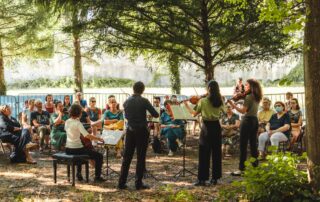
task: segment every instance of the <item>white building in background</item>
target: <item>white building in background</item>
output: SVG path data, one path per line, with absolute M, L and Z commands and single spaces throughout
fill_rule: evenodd
M 102 59 L 97 60 L 98 64 L 94 64 L 83 61 L 83 70 L 84 78 L 91 77 L 105 77 L 126 78 L 134 80 L 140 80 L 148 84 L 155 79 L 153 78 L 156 72 L 161 73 L 159 77 L 155 82 L 156 86 L 170 86 L 169 77 L 165 66 L 160 67 L 156 70 L 146 67 L 146 63 L 141 58 L 133 62 L 125 57 L 113 57 L 107 56 Z M 72 76 L 73 58 L 65 58 L 61 55 L 56 55 L 53 59 L 43 60 L 39 60 L 31 62 L 26 60 L 17 61 L 8 65 L 5 70 L 5 76 L 7 83 L 12 83 L 18 80 L 33 80 L 42 77 L 42 78 L 57 79 L 63 76 Z M 274 63 L 264 63 L 255 65 L 249 70 L 244 70 L 233 72 L 223 68 L 216 68 L 215 75 L 216 80 L 223 85 L 227 84 L 232 85 L 237 77 L 250 78 L 255 78 L 261 80 L 275 80 L 280 78 L 287 74 L 294 67 L 298 64 L 299 60 L 298 58 L 281 59 Z M 197 86 L 203 84 L 204 76 L 202 71 L 196 71 L 196 69 L 191 67 L 183 67 L 181 70 L 181 81 L 183 86 Z

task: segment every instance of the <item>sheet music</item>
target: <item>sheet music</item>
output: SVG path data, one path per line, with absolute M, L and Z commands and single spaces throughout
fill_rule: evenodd
M 151 115 L 148 110 L 147 112 L 147 120 L 151 122 L 158 122 L 156 123 L 160 122 L 160 117 L 159 115 L 159 117 L 157 118 L 152 117 L 151 121 L 149 118 L 148 120 L 148 116 L 152 116 Z M 160 115 L 160 108 L 161 107 L 154 107 L 155 109 L 159 114 Z
M 182 106 L 176 105 L 172 105 L 170 106 L 173 114 L 174 119 L 181 120 L 197 120 L 197 118 L 192 116 L 191 114 L 185 106 L 186 105 L 180 105 Z
M 118 130 L 103 130 L 102 135 L 102 137 L 100 137 L 104 140 L 104 144 L 109 145 L 116 145 L 122 137 L 124 135 L 124 131 Z

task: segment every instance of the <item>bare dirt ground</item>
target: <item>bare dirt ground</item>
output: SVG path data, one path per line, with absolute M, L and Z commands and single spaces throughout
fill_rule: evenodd
M 53 172 L 51 155 L 34 152 L 32 156 L 39 162 L 35 165 L 25 164 L 11 164 L 5 155 L 0 154 L 0 201 L 98 201 L 203 201 L 213 201 L 216 197 L 219 190 L 228 185 L 233 181 L 240 178 L 230 176 L 230 172 L 237 169 L 238 157 L 235 156 L 229 159 L 223 160 L 223 176 L 218 185 L 205 187 L 196 187 L 191 184 L 196 180 L 196 176 L 188 176 L 174 179 L 174 175 L 182 168 L 182 151 L 178 151 L 173 157 L 168 157 L 167 153 L 161 154 L 154 154 L 150 145 L 147 156 L 147 169 L 156 179 L 149 176 L 143 181 L 152 187 L 151 189 L 137 192 L 134 188 L 134 174 L 136 161 L 134 160 L 131 165 L 128 184 L 129 190 L 120 191 L 115 188 L 119 177 L 113 174 L 109 177 L 103 176 L 108 180 L 103 183 L 93 183 L 94 168 L 90 168 L 90 178 L 89 183 L 75 181 L 77 186 L 73 187 L 67 180 L 66 165 L 58 165 L 58 174 L 57 185 L 53 181 Z M 186 154 L 186 167 L 197 174 L 198 136 L 188 136 Z M 111 166 L 114 170 L 119 171 L 121 164 L 121 160 L 115 158 L 115 154 L 111 153 Z M 104 164 L 103 171 L 105 172 L 106 165 Z

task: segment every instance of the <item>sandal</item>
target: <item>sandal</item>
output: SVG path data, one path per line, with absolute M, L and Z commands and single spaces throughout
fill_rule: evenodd
M 232 172 L 231 171 L 231 176 L 242 176 L 243 174 L 243 172 L 239 170 L 238 171 Z

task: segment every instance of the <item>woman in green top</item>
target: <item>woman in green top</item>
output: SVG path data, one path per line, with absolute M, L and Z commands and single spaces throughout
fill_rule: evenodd
M 66 142 L 66 132 L 64 128 L 65 121 L 70 118 L 69 117 L 68 114 L 64 113 L 63 111 L 64 107 L 61 101 L 57 101 L 54 105 L 55 105 L 55 113 L 52 114 L 50 120 L 52 127 L 51 133 L 50 135 L 51 139 L 51 143 L 56 149 L 61 150 L 62 150 Z
M 207 90 L 208 92 L 208 96 L 200 100 L 194 110 L 192 110 L 186 101 L 185 104 L 190 113 L 191 113 L 195 116 L 201 113 L 203 122 L 200 135 L 199 144 L 199 154 L 198 177 L 198 181 L 193 185 L 198 186 L 205 186 L 206 182 L 209 178 L 210 158 L 212 153 L 212 179 L 210 180 L 210 184 L 217 185 L 217 180 L 222 177 L 222 169 L 221 130 L 220 121 L 219 123 L 220 114 L 225 111 L 224 106 L 220 92 L 219 86 L 217 82 L 212 79 L 208 84 Z

